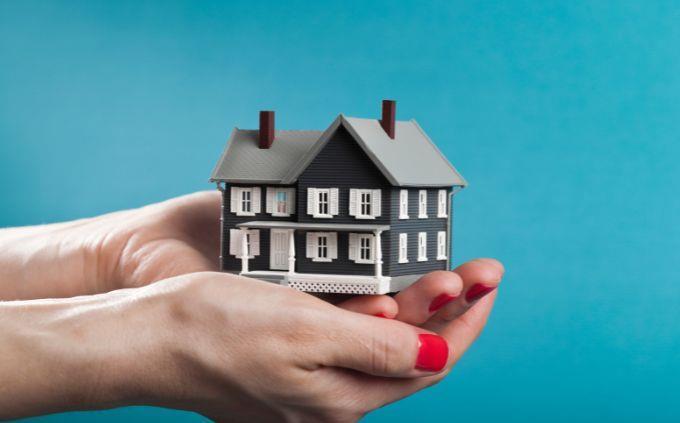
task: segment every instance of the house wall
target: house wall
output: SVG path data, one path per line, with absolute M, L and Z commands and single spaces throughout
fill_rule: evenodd
M 428 188 L 428 219 L 418 219 L 418 188 L 409 188 L 409 219 L 399 219 L 399 187 L 393 187 L 347 131 L 341 126 L 299 178 L 297 184 L 289 186 L 296 188 L 296 213 L 288 217 L 275 217 L 265 212 L 266 198 L 266 187 L 274 185 L 252 184 L 230 184 L 223 193 L 223 232 L 222 270 L 241 271 L 241 260 L 229 254 L 229 232 L 236 224 L 255 220 L 366 224 L 381 224 L 390 225 L 391 229 L 382 233 L 383 275 L 394 276 L 425 273 L 435 270 L 444 270 L 447 266 L 446 260 L 437 260 L 437 231 L 447 231 L 447 220 L 452 218 L 437 218 L 437 198 L 438 188 Z M 338 231 L 338 258 L 330 262 L 315 262 L 306 257 L 306 231 L 296 230 L 296 271 L 303 273 L 358 274 L 374 275 L 375 268 L 373 264 L 358 264 L 348 259 L 348 233 Z M 381 216 L 370 220 L 357 219 L 349 214 L 349 188 L 381 189 Z M 330 219 L 319 219 L 307 214 L 307 188 L 339 188 L 339 214 Z M 230 186 L 261 186 L 262 212 L 255 216 L 238 216 L 230 211 Z M 249 261 L 249 270 L 270 270 L 270 234 L 268 229 L 260 229 L 260 255 Z M 417 262 L 417 237 L 419 232 L 427 232 L 428 261 Z M 408 233 L 408 253 L 409 263 L 398 263 L 399 233 Z
M 390 223 L 391 227 L 386 240 L 392 252 L 385 261 L 385 273 L 394 276 L 413 274 L 422 274 L 436 270 L 447 270 L 447 260 L 437 260 L 437 232 L 447 230 L 447 221 L 452 217 L 442 218 L 437 218 L 438 204 L 438 189 L 447 189 L 447 198 L 451 188 L 408 188 L 408 203 L 409 219 L 399 219 L 399 193 L 402 188 L 394 186 L 391 190 L 391 219 Z M 399 233 L 408 233 L 407 248 L 409 263 L 398 263 Z M 418 252 L 418 232 L 427 232 L 427 261 L 417 262 Z M 420 189 L 426 189 L 428 194 L 427 199 L 427 210 L 428 218 L 424 219 L 418 218 L 418 210 L 419 206 L 418 193 Z
M 270 187 L 274 185 L 252 184 L 230 184 L 226 188 L 222 196 L 223 200 L 222 205 L 223 233 L 221 270 L 226 271 L 241 271 L 241 259 L 229 254 L 230 238 L 230 229 L 235 229 L 237 224 L 246 222 L 259 220 L 268 221 L 296 221 L 296 214 L 286 217 L 275 217 L 270 214 L 266 213 L 266 187 Z M 230 211 L 231 186 L 233 186 L 256 187 L 261 187 L 261 212 L 254 216 L 238 216 Z M 268 229 L 259 229 L 260 233 L 260 255 L 249 260 L 249 270 L 269 270 L 270 266 L 270 233 Z M 283 187 L 294 187 L 293 185 Z
M 389 224 L 391 217 L 391 185 L 371 160 L 344 127 L 340 126 L 316 157 L 301 174 L 298 179 L 296 198 L 297 198 L 298 222 L 308 222 L 367 224 Z M 298 234 L 296 241 L 297 271 L 304 273 L 367 274 L 374 274 L 374 264 L 358 264 L 348 259 L 348 233 L 338 232 L 338 258 L 332 262 L 314 262 L 304 257 L 304 234 L 297 230 Z M 369 220 L 359 219 L 349 215 L 349 188 L 381 189 L 381 216 Z M 319 219 L 307 214 L 307 188 L 339 188 L 338 215 L 328 219 Z M 383 256 L 387 258 L 389 245 L 384 237 L 386 232 L 381 235 Z

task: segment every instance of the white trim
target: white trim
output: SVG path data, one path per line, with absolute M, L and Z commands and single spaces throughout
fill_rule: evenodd
M 438 231 L 437 234 L 437 260 L 446 260 L 447 258 L 446 243 L 446 231 Z
M 398 257 L 398 263 L 409 263 L 408 256 L 408 233 L 401 233 L 399 234 Z
M 375 261 L 375 236 L 372 234 L 365 234 L 357 234 L 357 251 L 356 258 L 355 262 L 359 264 L 373 264 Z M 368 258 L 362 258 L 362 250 L 368 249 Z M 364 245 L 364 241 L 366 241 L 366 245 Z
M 238 216 L 254 216 L 260 212 L 260 201 L 261 191 L 259 187 L 231 187 L 231 211 Z M 244 205 L 247 200 L 249 211 L 244 211 Z M 244 194 L 248 194 L 248 198 L 244 199 Z
M 318 218 L 333 218 L 331 207 L 331 188 L 314 188 L 313 207 L 313 217 Z M 321 199 L 322 195 L 325 195 L 325 206 L 327 213 L 321 213 L 320 211 L 322 204 Z
M 399 219 L 409 219 L 408 210 L 408 190 L 406 189 L 401 189 L 399 195 Z
M 294 214 L 294 194 L 295 190 L 291 188 L 267 187 L 266 204 L 266 212 L 275 217 L 288 217 L 292 214 Z M 279 194 L 285 194 L 284 205 L 284 212 L 278 211 L 278 206 L 281 202 L 278 198 Z
M 374 219 L 381 215 L 381 203 L 382 201 L 380 189 L 361 189 L 355 188 L 350 190 L 349 215 L 359 219 Z
M 417 261 L 421 262 L 423 261 L 427 261 L 427 233 L 425 232 L 419 232 L 418 235 L 418 257 Z
M 427 190 L 419 190 L 418 197 L 418 206 L 419 204 L 418 213 L 418 218 L 428 218 L 427 211 Z
M 438 190 L 438 210 L 437 217 L 440 218 L 446 218 L 447 216 L 447 195 L 446 190 L 442 189 Z
M 331 262 L 337 258 L 337 232 L 307 232 L 306 239 L 307 242 L 306 247 L 306 256 L 316 262 Z M 325 253 L 326 257 L 320 257 L 319 254 L 321 247 L 325 248 Z M 325 245 L 320 245 L 320 240 L 325 238 Z

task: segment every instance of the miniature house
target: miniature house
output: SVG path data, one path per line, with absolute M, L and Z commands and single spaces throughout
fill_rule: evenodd
M 307 292 L 378 294 L 399 291 L 427 272 L 450 268 L 452 200 L 455 193 L 467 184 L 415 121 L 396 121 L 396 102 L 384 100 L 381 120 L 338 116 L 325 131 L 275 129 L 273 111 L 261 111 L 259 130 L 234 129 L 211 177 L 223 194 L 220 263 L 221 270 L 282 284 Z

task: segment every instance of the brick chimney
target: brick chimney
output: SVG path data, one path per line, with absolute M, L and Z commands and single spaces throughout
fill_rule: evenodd
M 395 130 L 396 108 L 396 101 L 392 100 L 382 100 L 382 117 L 380 122 L 382 127 L 386 133 L 391 139 L 395 139 Z
M 259 120 L 259 149 L 269 149 L 272 145 L 274 141 L 275 135 L 275 126 L 274 111 L 260 111 Z

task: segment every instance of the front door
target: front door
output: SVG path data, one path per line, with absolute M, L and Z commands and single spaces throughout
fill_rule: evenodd
M 271 229 L 271 235 L 270 268 L 273 270 L 289 270 L 289 239 L 290 231 L 284 230 Z

